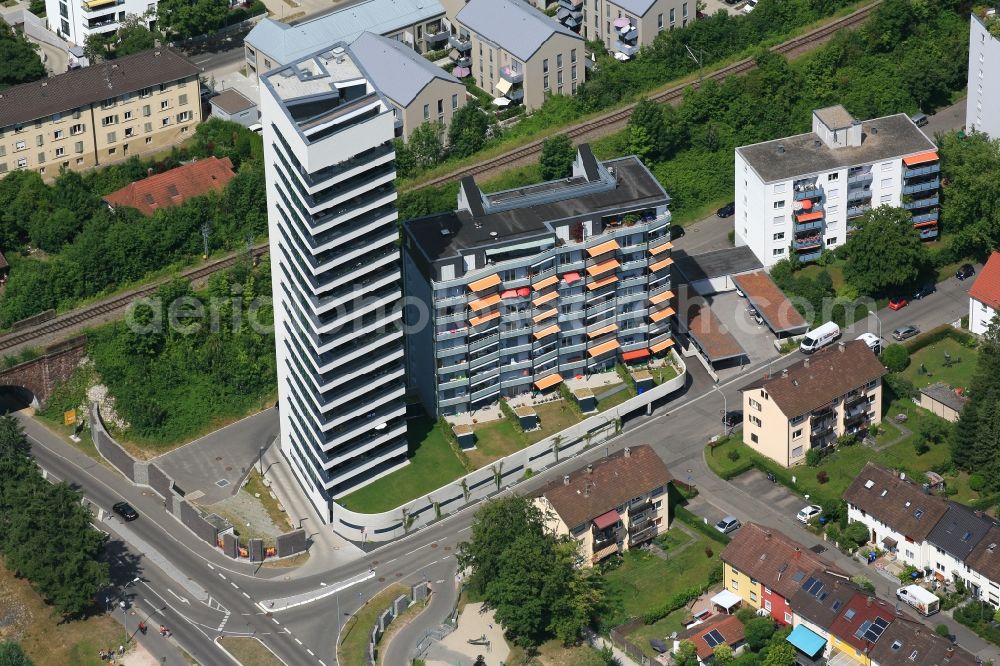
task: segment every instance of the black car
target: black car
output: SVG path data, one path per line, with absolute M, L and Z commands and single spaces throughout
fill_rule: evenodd
M 119 502 L 113 505 L 113 511 L 122 517 L 126 521 L 132 521 L 138 518 L 138 513 L 129 503 L 122 501 L 124 502 Z
M 929 283 L 922 286 L 915 292 L 913 296 L 913 300 L 919 300 L 936 292 L 936 287 L 933 283 Z
M 961 281 L 969 278 L 975 275 L 975 268 L 970 264 L 965 264 L 960 267 L 956 273 L 956 278 Z
M 743 418 L 743 411 L 728 411 L 722 418 L 722 422 L 726 427 L 733 428 L 742 424 Z
M 735 212 L 735 203 L 731 201 L 730 203 L 722 207 L 717 210 L 717 216 L 720 218 L 726 218 L 733 215 Z
M 677 225 L 670 226 L 671 239 L 676 239 L 685 236 L 685 230 L 683 226 Z

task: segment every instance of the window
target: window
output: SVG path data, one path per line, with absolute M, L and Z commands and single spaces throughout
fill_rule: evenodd
M 186 122 L 192 119 L 192 111 L 183 111 L 177 115 L 177 122 Z
M 563 83 L 563 71 L 558 69 L 557 74 L 557 85 L 562 87 Z
M 560 54 L 557 54 L 556 63 L 557 69 L 562 68 L 563 64 L 563 60 L 561 52 Z
M 757 595 L 755 592 L 751 591 L 749 596 L 751 602 L 756 602 L 757 600 Z
M 8 171 L 8 167 L 6 162 L 2 162 L 4 163 L 0 163 L 0 173 L 5 173 Z
M 113 115 L 108 115 L 110 116 L 105 116 L 102 120 L 102 126 L 106 127 L 107 126 L 115 124 L 117 121 L 117 116 Z
M 757 434 L 755 433 L 751 433 L 751 441 L 754 443 L 758 443 L 758 441 L 759 439 Z
M 26 149 L 26 142 L 22 140 L 19 140 L 15 142 L 15 151 L 21 151 Z
M 53 139 L 56 140 L 62 139 L 64 136 L 64 130 L 60 129 L 61 130 L 56 130 L 53 135 Z
M 839 172 L 834 172 L 836 173 L 832 173 L 828 174 L 827 179 L 830 182 L 837 181 L 839 178 Z
M 170 102 L 169 98 L 164 100 L 161 100 L 161 102 L 160 106 L 161 110 L 165 110 L 169 108 Z
M 65 148 L 63 147 L 57 147 L 55 150 L 55 156 L 57 157 L 61 157 L 65 155 Z
M 890 171 L 893 167 L 893 163 L 891 162 L 883 162 L 880 167 L 882 171 Z
M 37 160 L 38 164 L 44 163 L 46 160 L 46 156 L 44 152 L 40 152 L 42 153 L 38 153 Z
M 161 121 L 161 127 L 166 127 L 170 125 L 170 117 L 163 117 Z
M 145 123 L 144 124 L 144 132 L 149 133 L 153 131 L 153 127 L 151 122 L 147 122 Z
M 835 216 L 839 211 L 839 204 L 827 205 L 827 217 L 829 218 Z
M 40 135 L 36 135 L 36 146 L 41 147 L 44 143 L 44 139 L 43 135 L 39 134 Z
M 160 83 L 158 87 L 158 91 L 161 93 L 166 92 L 169 88 L 169 83 Z
M 575 49 L 571 49 L 570 60 L 571 64 L 577 62 L 577 50 Z
M 764 609 L 769 612 L 772 610 L 772 604 L 770 600 L 765 599 L 764 604 Z
M 125 111 L 123 115 L 123 120 L 127 121 L 132 119 L 133 117 L 133 112 L 131 111 Z
M 457 94 L 453 94 L 451 99 L 452 109 L 452 110 L 456 110 L 458 107 L 458 96 Z
M 62 114 L 57 112 L 52 115 L 52 121 L 55 122 L 61 122 L 62 118 Z
M 84 162 L 84 158 L 76 158 L 75 162 L 77 166 L 78 165 L 82 165 Z
M 444 99 L 439 99 L 437 102 L 437 109 L 438 115 L 442 115 L 444 111 L 443 100 Z
M 892 198 L 892 194 L 883 194 L 881 195 L 880 196 L 880 203 L 885 204 L 891 203 Z
M 577 68 L 574 64 L 571 68 L 571 80 L 576 81 L 577 77 Z
M 152 92 L 151 88 L 147 88 L 140 89 L 140 97 L 144 97 L 143 98 L 151 96 Z
M 837 240 L 839 240 L 835 237 L 831 237 L 831 238 L 826 239 L 826 245 L 829 246 L 833 246 L 837 244 Z
M 144 105 L 143 110 L 143 116 L 148 118 L 151 114 L 151 109 L 150 105 Z
M 687 19 L 688 13 L 688 4 L 686 1 L 682 6 L 682 16 Z
M 82 142 L 77 141 L 75 145 L 74 149 L 77 154 L 83 153 L 84 147 L 84 146 L 83 142 Z
M 785 219 L 786 219 L 784 215 L 777 215 L 773 217 L 772 222 L 777 225 L 785 223 Z
M 134 136 L 134 128 L 130 127 L 124 130 L 124 135 L 127 139 Z
M 782 248 L 777 248 L 772 251 L 773 256 L 780 256 L 784 255 L 786 249 Z
M 113 155 L 116 154 L 117 150 L 117 148 L 115 147 L 111 147 L 110 149 L 109 147 L 108 153 L 109 155 Z
M 785 200 L 778 200 L 773 202 L 773 208 L 775 209 L 779 209 L 784 208 L 785 204 Z
M 423 107 L 423 117 L 425 121 L 429 119 L 430 114 L 429 109 L 429 104 L 425 104 Z
M 671 25 L 673 25 L 675 21 L 675 8 L 670 8 L 669 13 L 669 21 Z
M 117 139 L 116 132 L 109 132 L 107 135 L 107 142 L 110 143 L 115 143 Z
M 735 579 L 731 581 L 731 587 L 734 591 L 739 589 L 739 581 Z
M 762 426 L 762 421 L 757 417 L 752 415 L 748 417 L 750 418 L 749 419 L 752 424 L 757 426 L 760 427 Z
M 114 107 L 117 103 L 116 99 L 113 98 L 102 101 L 101 106 L 102 109 L 108 109 Z
M 25 168 L 27 165 L 27 159 L 25 158 L 19 158 L 17 164 L 19 169 L 20 168 Z
M 785 233 L 783 232 L 779 232 L 774 234 L 773 235 L 773 240 L 775 241 L 779 241 L 784 239 L 785 237 Z
M 751 407 L 757 410 L 757 411 L 761 411 L 762 410 L 762 406 L 760 402 L 756 400 L 751 398 L 749 401 Z
M 792 449 L 791 454 L 791 458 L 797 458 L 803 455 L 803 446 L 799 446 Z
M 549 70 L 549 63 L 548 59 L 543 59 L 543 73 L 547 73 Z
M 152 137 L 146 137 L 145 139 L 145 143 L 148 145 L 152 143 Z
M 545 90 L 549 90 L 549 78 L 547 74 L 543 76 L 543 89 Z
M 6 154 L 6 150 L 5 146 L 1 145 L 0 146 L 0 157 L 4 157 Z
M 892 178 L 886 178 L 881 180 L 880 186 L 883 188 L 888 188 L 892 186 L 892 182 L 893 182 Z
M 793 430 L 792 439 L 796 439 L 802 436 L 803 430 L 804 429 L 798 429 L 794 431 Z
M 786 184 L 784 183 L 780 183 L 773 186 L 773 193 L 778 194 L 785 192 Z
M 658 29 L 662 29 L 664 24 L 663 23 L 663 16 L 661 12 L 657 17 L 657 25 Z

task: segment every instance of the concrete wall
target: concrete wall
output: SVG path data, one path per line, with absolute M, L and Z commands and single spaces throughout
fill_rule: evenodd
M 979 131 L 987 133 L 992 139 L 1000 138 L 1000 40 L 992 36 L 978 17 L 973 13 L 970 22 L 970 31 L 968 77 L 968 91 L 965 126 L 967 131 Z
M 357 513 L 332 502 L 330 515 L 332 528 L 346 538 L 360 543 L 390 541 L 436 521 L 435 502 L 439 503 L 442 517 L 464 507 L 495 495 L 501 490 L 515 485 L 522 479 L 525 469 L 530 468 L 536 473 L 610 440 L 619 433 L 615 421 L 653 408 L 652 404 L 660 401 L 684 386 L 687 374 L 683 361 L 675 354 L 674 361 L 682 367 L 678 376 L 603 413 L 591 417 L 500 460 L 485 468 L 477 470 L 420 498 L 395 509 L 375 514 Z M 553 452 L 553 441 L 558 436 L 561 443 L 558 456 Z M 589 447 L 584 437 L 588 433 L 592 434 Z M 498 475 L 500 484 L 495 483 Z
M 45 404 L 57 384 L 68 380 L 84 355 L 86 340 L 85 336 L 80 336 L 48 348 L 43 355 L 35 359 L 17 365 L 0 372 L 0 385 L 17 386 L 31 391 L 36 402 L 41 405 Z

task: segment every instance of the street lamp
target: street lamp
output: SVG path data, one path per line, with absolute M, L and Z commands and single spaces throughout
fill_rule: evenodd
M 877 320 L 878 324 L 878 336 L 881 341 L 882 335 L 882 322 L 876 311 L 870 310 L 868 313 L 869 316 L 873 317 Z
M 722 397 L 724 402 L 724 406 L 722 419 L 723 431 L 723 437 L 727 436 L 727 428 L 726 417 L 728 413 L 728 402 L 726 397 L 723 391 L 719 387 L 717 380 L 713 386 L 713 390 L 717 391 Z
M 124 585 L 121 590 L 122 592 L 122 597 L 120 604 L 123 614 L 123 624 L 125 640 L 124 641 L 126 645 L 129 639 L 127 624 L 127 605 L 125 591 L 127 587 L 141 580 L 139 577 L 136 577 Z

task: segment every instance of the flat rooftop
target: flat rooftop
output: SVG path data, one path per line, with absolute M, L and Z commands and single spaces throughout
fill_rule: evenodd
M 738 288 L 745 294 L 747 299 L 754 307 L 776 335 L 787 333 L 792 335 L 806 332 L 809 328 L 808 324 L 766 272 L 756 271 L 751 273 L 734 277 L 733 280 Z
M 689 336 L 708 358 L 710 363 L 715 363 L 748 355 L 744 349 L 735 338 L 724 326 L 707 305 L 695 302 L 690 304 L 686 307 L 687 326 Z
M 862 122 L 862 145 L 853 147 L 830 148 L 813 132 L 740 147 L 736 149 L 765 182 L 777 182 L 815 173 L 825 172 L 902 157 L 922 152 L 936 150 L 935 144 L 923 134 L 904 113 Z M 784 149 L 779 153 L 779 145 Z
M 364 77 L 360 69 L 344 46 L 341 44 L 286 65 L 272 71 L 262 77 L 270 86 L 281 100 L 286 101 L 311 96 L 337 93 L 337 83 L 356 82 Z
M 626 157 L 603 162 L 604 167 L 614 170 L 617 185 L 608 189 L 583 191 L 578 195 L 572 195 L 573 190 L 595 183 L 583 177 L 570 178 L 484 195 L 491 206 L 509 206 L 509 208 L 474 216 L 467 210 L 451 211 L 403 222 L 407 232 L 430 262 L 458 255 L 467 250 L 508 241 L 554 234 L 548 222 L 583 216 L 599 217 L 606 211 L 610 213 L 625 207 L 636 208 L 667 204 L 670 197 L 637 157 Z M 531 197 L 539 197 L 543 202 L 530 204 Z M 518 199 L 529 201 L 527 205 L 517 206 Z M 559 199 L 559 190 L 566 190 L 567 196 Z
M 738 274 L 750 271 L 762 269 L 763 265 L 748 246 L 742 246 L 712 251 L 695 255 L 690 255 L 682 249 L 673 250 L 672 256 L 675 261 L 675 268 L 679 270 L 689 282 Z

